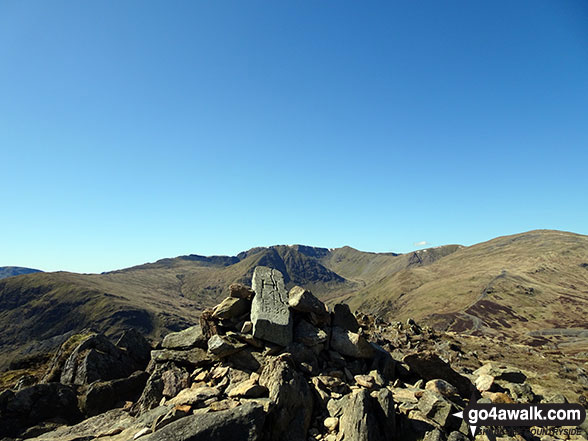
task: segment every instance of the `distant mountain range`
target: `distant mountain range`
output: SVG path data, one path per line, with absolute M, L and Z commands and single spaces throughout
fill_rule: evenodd
M 0 267 L 0 279 L 26 274 L 36 273 L 42 271 L 35 269 L 22 267 L 8 266 Z
M 362 252 L 349 247 L 329 249 L 298 245 L 255 248 L 233 256 L 181 256 L 103 274 L 37 273 L 0 280 L 0 353 L 30 347 L 37 342 L 71 331 L 91 327 L 114 336 L 129 325 L 154 338 L 194 323 L 203 309 L 217 303 L 228 294 L 227 286 L 235 281 L 249 284 L 254 268 L 259 265 L 269 266 L 283 272 L 288 288 L 297 284 L 307 287 L 327 303 L 345 301 L 354 308 L 377 314 L 389 320 L 406 320 L 408 316 L 443 329 L 530 339 L 532 335 L 554 328 L 588 328 L 588 236 L 549 230 L 539 230 L 500 238 L 469 247 L 450 245 L 403 254 Z

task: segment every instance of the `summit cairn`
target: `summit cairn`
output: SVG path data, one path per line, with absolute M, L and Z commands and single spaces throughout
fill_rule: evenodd
M 255 268 L 252 280 L 252 287 L 255 294 L 252 301 L 251 310 L 251 320 L 253 324 L 253 336 L 281 346 L 286 346 L 292 342 L 293 338 L 293 319 L 288 303 L 288 293 L 285 288 L 283 276 L 280 271 L 263 266 L 259 266 Z

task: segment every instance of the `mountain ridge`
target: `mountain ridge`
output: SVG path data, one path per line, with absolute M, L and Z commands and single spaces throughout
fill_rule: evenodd
M 268 266 L 281 271 L 288 289 L 295 285 L 304 286 L 328 304 L 345 301 L 354 309 L 375 313 L 389 320 L 406 320 L 410 316 L 441 329 L 519 338 L 520 334 L 531 339 L 530 333 L 552 328 L 577 328 L 586 324 L 582 318 L 588 310 L 588 236 L 554 230 L 534 230 L 529 232 L 497 238 L 471 246 L 449 245 L 400 254 L 363 252 L 350 247 L 330 249 L 300 245 L 281 245 L 253 248 L 233 256 L 202 256 L 194 254 L 176 257 L 101 274 L 80 274 L 65 272 L 32 274 L 0 280 L 0 355 L 55 336 L 89 327 L 116 337 L 124 327 L 134 327 L 153 339 L 196 323 L 201 311 L 217 303 L 228 294 L 225 288 L 234 282 L 249 284 L 255 266 Z

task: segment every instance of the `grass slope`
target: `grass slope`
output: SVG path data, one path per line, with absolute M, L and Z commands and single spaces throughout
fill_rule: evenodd
M 469 247 L 463 247 L 429 265 L 416 268 L 408 268 L 392 273 L 375 284 L 356 293 L 349 301 L 353 307 L 370 311 L 378 311 L 389 318 L 403 320 L 409 317 L 424 320 L 441 328 L 460 331 L 467 330 L 510 335 L 525 334 L 529 331 L 556 328 L 587 328 L 588 296 L 588 236 L 558 231 L 539 230 L 526 233 L 502 237 Z

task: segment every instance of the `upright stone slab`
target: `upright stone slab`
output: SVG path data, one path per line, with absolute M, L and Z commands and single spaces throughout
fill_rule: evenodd
M 263 266 L 259 266 L 255 268 L 252 280 L 252 287 L 255 293 L 252 301 L 251 314 L 251 320 L 253 324 L 253 336 L 279 345 L 286 346 L 293 340 L 293 319 L 288 306 L 288 294 L 285 288 L 283 277 L 280 271 Z

